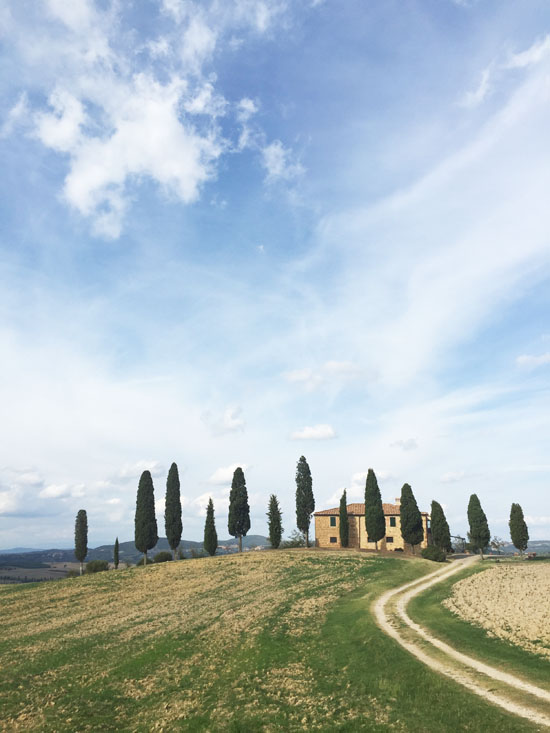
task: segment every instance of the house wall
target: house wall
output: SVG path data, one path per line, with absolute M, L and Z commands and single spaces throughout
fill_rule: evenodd
M 334 516 L 335 526 L 330 525 L 331 516 L 323 515 L 315 517 L 315 543 L 317 547 L 336 549 L 341 547 L 339 532 L 339 516 Z M 404 543 L 401 535 L 399 515 L 386 515 L 386 537 L 378 543 L 378 549 L 392 551 L 398 549 L 412 551 L 411 546 Z M 367 541 L 364 515 L 348 515 L 349 521 L 349 548 L 372 550 L 376 549 L 375 543 Z M 424 535 L 420 548 L 426 547 L 428 543 L 427 516 L 422 515 Z M 395 527 L 390 526 L 391 517 L 395 518 Z M 393 542 L 388 542 L 386 538 L 393 538 Z M 331 543 L 331 537 L 337 540 Z

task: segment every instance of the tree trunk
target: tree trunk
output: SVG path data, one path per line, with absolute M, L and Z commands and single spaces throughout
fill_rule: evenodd
M 412 554 L 414 555 L 416 554 L 415 551 L 415 545 L 411 545 L 412 550 Z
M 239 542 L 239 551 L 241 554 L 242 550 L 242 537 L 240 534 L 238 538 Z
M 173 559 L 175 562 L 177 558 L 176 555 L 176 550 L 174 547 L 173 552 Z
M 146 566 L 147 562 L 147 554 L 145 551 L 144 556 L 144 566 Z
M 378 549 L 378 542 L 376 539 L 375 544 L 375 550 L 377 553 Z
M 82 577 L 83 571 L 83 562 L 80 562 L 80 574 Z
M 484 557 L 483 554 L 483 550 L 481 547 L 480 550 L 481 559 L 483 562 Z
M 309 548 L 309 529 L 307 529 L 305 533 L 306 544 L 306 548 Z

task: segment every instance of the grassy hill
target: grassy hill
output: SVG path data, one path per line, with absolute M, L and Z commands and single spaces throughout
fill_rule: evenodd
M 253 732 L 298 731 L 472 731 L 495 730 L 519 733 L 536 729 L 497 710 L 424 667 L 378 630 L 369 612 L 370 604 L 382 591 L 433 570 L 429 561 L 369 556 L 358 553 L 292 550 L 232 555 L 114 571 L 38 585 L 0 587 L 3 629 L 0 645 L 0 694 L 2 701 L 1 730 L 56 731 L 80 730 Z

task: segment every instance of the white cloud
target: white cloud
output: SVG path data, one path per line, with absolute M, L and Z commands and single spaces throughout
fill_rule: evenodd
M 280 140 L 276 140 L 262 148 L 262 163 L 267 172 L 266 179 L 266 183 L 274 183 L 281 180 L 286 181 L 292 180 L 303 173 L 304 169 L 300 163 L 292 160 L 292 152 L 284 146 Z
M 466 93 L 460 101 L 460 106 L 467 108 L 473 108 L 479 106 L 486 98 L 490 90 L 490 82 L 492 70 L 491 67 L 488 67 L 483 70 L 480 78 L 479 83 L 475 89 Z
M 543 525 L 547 525 L 550 529 L 550 516 L 544 516 L 526 515 L 525 520 L 528 526 L 531 525 L 536 526 Z
M 136 487 L 142 473 L 146 470 L 150 471 L 152 477 L 157 478 L 167 473 L 163 464 L 157 461 L 151 460 L 140 460 L 135 463 L 126 465 L 121 468 L 117 475 L 118 478 L 126 480 L 127 479 L 134 479 L 136 482 Z
M 461 481 L 465 477 L 465 473 L 462 471 L 457 472 L 447 472 L 442 475 L 440 480 L 444 483 L 455 483 Z
M 235 463 L 228 466 L 216 469 L 213 474 L 209 477 L 208 482 L 212 484 L 229 484 L 232 482 L 234 471 L 235 473 L 236 468 L 241 467 L 244 473 L 248 468 L 247 464 L 239 463 Z
M 313 426 L 307 426 L 291 434 L 291 440 L 324 440 L 336 438 L 336 434 L 333 427 L 328 424 L 320 424 Z
M 41 498 L 59 498 L 63 497 L 70 496 L 71 492 L 69 485 L 64 484 L 52 484 L 47 486 L 38 493 Z
M 0 129 L 0 138 L 8 137 L 19 124 L 23 124 L 26 120 L 29 112 L 28 98 L 26 92 L 21 92 L 14 106 L 10 109 L 6 118 Z
M 284 376 L 289 382 L 302 384 L 309 393 L 325 385 L 337 385 L 341 386 L 347 382 L 358 380 L 367 376 L 366 371 L 356 364 L 348 361 L 327 361 L 317 369 L 305 368 L 293 370 L 286 372 Z
M 258 112 L 258 104 L 251 99 L 245 97 L 240 100 L 237 105 L 237 119 L 241 122 L 246 122 L 254 115 Z
M 510 69 L 526 68 L 530 66 L 538 64 L 550 55 L 550 35 L 548 35 L 531 45 L 529 48 L 522 52 L 512 55 L 504 67 Z
M 390 444 L 391 447 L 403 449 L 401 450 L 405 451 L 410 451 L 418 449 L 418 441 L 414 438 L 409 438 L 407 439 L 402 439 L 395 441 Z
M 221 435 L 238 431 L 243 431 L 245 427 L 245 421 L 242 415 L 242 408 L 236 404 L 225 408 L 221 414 L 215 414 L 210 411 L 206 411 L 203 416 L 203 420 L 208 426 L 213 435 Z
M 0 491 L 0 515 L 8 515 L 16 511 L 18 507 L 18 503 L 16 494 L 12 491 Z
M 546 353 L 538 355 L 521 355 L 516 358 L 516 364 L 521 367 L 529 369 L 534 369 L 538 367 L 550 364 L 550 353 Z
M 147 178 L 157 185 L 161 194 L 187 205 L 197 200 L 204 185 L 216 177 L 216 165 L 223 152 L 243 150 L 254 139 L 256 148 L 264 133 L 241 127 L 259 108 L 248 96 L 231 106 L 217 88 L 216 74 L 204 74 L 203 69 L 213 58 L 220 38 L 225 43 L 232 28 L 264 33 L 284 9 L 284 3 L 253 0 L 234 0 L 222 8 L 215 2 L 201 4 L 164 0 L 162 10 L 178 24 L 151 40 L 145 39 L 140 49 L 148 51 L 138 73 L 134 53 L 120 41 L 117 3 L 102 10 L 89 0 L 66 3 L 61 0 L 47 0 L 49 22 L 42 23 L 40 38 L 26 37 L 23 60 L 32 65 L 42 63 L 47 71 L 44 78 L 57 80 L 55 89 L 47 88 L 48 110 L 34 104 L 29 117 L 34 123 L 34 135 L 48 148 L 68 155 L 63 195 L 68 203 L 91 222 L 95 233 L 106 238 L 118 238 L 137 186 Z M 292 178 L 301 168 L 290 160 L 290 153 L 277 141 L 265 150 L 269 180 Z M 240 137 L 237 147 L 225 137 L 216 121 L 229 110 L 240 127 L 229 131 Z M 6 136 L 24 114 L 26 101 L 24 96 L 7 117 L 1 132 Z M 162 58 L 163 70 L 160 74 L 157 60 Z

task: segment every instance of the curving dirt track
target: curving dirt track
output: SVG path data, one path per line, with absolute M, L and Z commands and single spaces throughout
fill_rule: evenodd
M 433 585 L 447 579 L 477 561 L 478 557 L 471 557 L 464 560 L 457 560 L 435 572 L 385 593 L 376 600 L 373 606 L 373 612 L 380 628 L 414 656 L 432 669 L 447 676 L 489 702 L 545 728 L 550 728 L 550 691 L 540 688 L 521 679 L 459 652 L 433 636 L 409 617 L 406 610 L 407 605 L 412 598 Z

